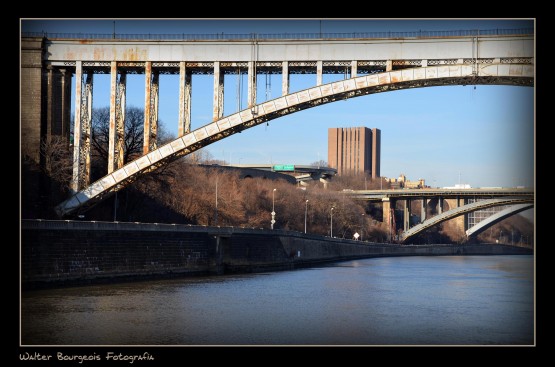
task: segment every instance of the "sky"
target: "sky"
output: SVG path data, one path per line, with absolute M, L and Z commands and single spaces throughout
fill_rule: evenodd
M 423 178 L 429 186 L 442 187 L 462 183 L 477 187 L 534 187 L 534 88 L 527 87 L 478 85 L 417 88 L 369 95 L 336 102 L 298 112 L 246 130 L 204 148 L 213 158 L 236 164 L 310 164 L 319 160 L 327 161 L 327 132 L 330 127 L 364 127 L 381 129 L 381 176 L 396 177 L 403 173 L 411 180 Z M 22 32 L 113 33 L 144 33 L 183 33 L 187 34 L 240 33 L 348 32 L 534 28 L 534 20 L 373 20 L 369 19 L 223 20 L 138 20 L 114 19 L 95 20 L 30 19 L 21 21 Z M 212 121 L 213 75 L 192 75 L 192 130 Z M 179 83 L 178 75 L 160 75 L 159 120 L 170 133 L 177 135 Z M 224 115 L 235 113 L 240 104 L 245 109 L 247 80 L 233 75 L 225 75 Z M 281 93 L 281 75 L 272 75 L 268 81 L 265 75 L 258 75 L 257 102 L 279 97 Z M 127 76 L 127 104 L 144 108 L 144 74 Z M 109 106 L 110 76 L 94 74 L 93 107 Z M 290 75 L 290 91 L 294 92 L 314 86 L 316 82 L 316 75 Z M 343 79 L 343 75 L 324 75 L 323 83 Z M 238 98 L 237 86 L 242 83 L 243 88 Z

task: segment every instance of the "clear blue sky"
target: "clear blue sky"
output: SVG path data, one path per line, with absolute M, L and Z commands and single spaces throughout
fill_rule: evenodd
M 476 187 L 496 186 L 513 187 L 519 185 L 533 187 L 534 170 L 534 88 L 478 85 L 421 88 L 376 94 L 333 103 L 299 112 L 250 129 L 204 148 L 215 158 L 236 163 L 309 164 L 320 159 L 327 160 L 327 128 L 361 126 L 382 129 L 381 174 L 386 177 L 396 177 L 402 172 L 410 179 L 424 178 L 431 186 L 452 186 L 460 181 Z M 321 32 L 342 32 L 533 28 L 533 20 L 334 20 L 330 19 L 288 20 L 119 20 L 115 21 L 116 33 L 266 33 Z M 22 31 L 113 33 L 114 20 L 22 20 Z M 192 129 L 210 123 L 212 116 L 212 76 L 194 76 L 193 80 Z M 170 132 L 176 135 L 178 110 L 178 76 L 162 75 L 160 81 L 160 99 L 159 118 Z M 127 104 L 144 107 L 144 75 L 128 75 Z M 109 106 L 109 75 L 95 75 L 93 107 Z M 225 115 L 233 113 L 237 110 L 237 76 L 225 76 Z M 316 75 L 291 75 L 291 92 L 315 86 Z M 281 94 L 281 75 L 271 76 L 271 99 Z M 266 100 L 266 76 L 260 75 L 258 81 L 258 102 Z M 343 75 L 324 75 L 324 83 L 343 78 Z M 244 89 L 241 97 L 243 109 L 246 104 L 246 77 L 243 77 Z

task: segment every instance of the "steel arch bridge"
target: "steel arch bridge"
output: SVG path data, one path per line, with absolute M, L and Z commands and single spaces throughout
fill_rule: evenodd
M 529 29 L 438 32 L 416 32 L 339 35 L 335 34 L 231 35 L 188 37 L 184 35 L 160 35 L 154 38 L 143 35 L 127 35 L 23 34 L 21 40 L 21 152 L 47 170 L 42 154 L 42 144 L 57 135 L 70 148 L 70 121 L 72 94 L 75 102 L 75 114 L 73 134 L 73 176 L 71 182 L 72 196 L 55 208 L 60 216 L 81 212 L 132 182 L 142 175 L 167 164 L 171 161 L 238 132 L 285 115 L 324 104 L 370 94 L 402 89 L 434 86 L 490 84 L 499 85 L 533 86 L 534 81 L 534 29 Z M 110 119 L 108 143 L 108 175 L 90 184 L 92 99 L 94 74 L 110 74 Z M 132 162 L 123 162 L 127 74 L 145 74 L 145 88 L 143 156 Z M 178 138 L 161 147 L 157 147 L 157 133 L 160 78 L 162 74 L 179 74 Z M 214 82 L 212 122 L 191 131 L 191 102 L 192 78 L 193 74 L 212 74 Z M 248 109 L 223 117 L 224 75 L 247 75 L 247 95 Z M 282 96 L 257 104 L 257 76 L 267 74 L 282 74 Z M 289 76 L 295 74 L 314 74 L 317 86 L 294 93 L 289 92 Z M 323 84 L 323 74 L 344 74 L 344 80 Z M 71 92 L 71 80 L 75 75 L 75 92 Z
M 508 210 L 502 218 L 497 218 L 497 221 L 489 220 L 491 221 L 486 220 L 473 227 L 474 228 L 479 226 L 484 229 L 509 216 L 526 209 L 533 207 L 533 198 L 525 197 L 511 197 L 507 198 L 499 198 L 483 200 L 462 206 L 454 208 L 433 217 L 411 228 L 403 233 L 401 237 L 401 242 L 406 242 L 419 233 L 429 228 L 437 225 L 441 223 L 467 213 L 496 206 L 507 205 L 519 205 L 520 209 L 518 211 L 512 210 Z
M 534 65 L 485 64 L 476 69 L 473 65 L 456 65 L 432 66 L 392 71 L 362 76 L 317 86 L 268 101 L 207 124 L 156 149 L 116 170 L 77 192 L 56 207 L 57 214 L 61 216 L 85 210 L 136 180 L 139 176 L 157 169 L 179 158 L 234 134 L 268 121 L 306 109 L 333 102 L 366 95 L 404 89 L 437 86 L 462 85 L 497 85 L 534 86 Z
M 524 203 L 522 204 L 518 204 L 512 205 L 489 217 L 481 221 L 473 227 L 469 228 L 466 232 L 467 237 L 476 236 L 491 226 L 511 216 L 526 210 L 534 207 L 534 203 Z

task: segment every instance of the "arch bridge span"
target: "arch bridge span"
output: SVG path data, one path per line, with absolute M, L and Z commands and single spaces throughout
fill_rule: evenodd
M 343 193 L 356 200 L 362 200 L 376 203 L 381 202 L 383 222 L 387 225 L 390 238 L 397 238 L 406 243 L 415 236 L 430 228 L 451 220 L 456 229 L 463 233 L 468 226 L 466 233 L 467 237 L 474 236 L 493 225 L 510 216 L 534 207 L 535 193 L 533 189 L 527 188 L 472 188 L 456 189 L 429 188 L 425 189 L 348 190 Z M 489 208 L 505 206 L 506 208 L 470 227 L 467 214 Z M 402 203 L 401 213 L 402 233 L 397 237 L 398 228 L 394 218 L 398 200 Z M 415 201 L 420 201 L 420 214 L 416 214 L 410 209 Z M 411 219 L 418 219 L 419 223 L 415 225 Z
M 63 216 L 84 210 L 132 182 L 141 175 L 221 139 L 264 122 L 305 109 L 336 101 L 371 94 L 402 89 L 434 86 L 491 84 L 500 85 L 533 86 L 534 80 L 534 30 L 503 30 L 389 34 L 358 34 L 343 38 L 339 35 L 297 37 L 286 36 L 193 38 L 183 36 L 158 38 L 92 36 L 88 38 L 74 35 L 22 35 L 21 44 L 21 105 L 21 149 L 23 154 L 45 166 L 40 147 L 53 136 L 60 135 L 70 147 L 71 79 L 75 77 L 75 112 L 73 140 L 73 176 L 71 182 L 72 196 L 57 207 L 58 214 Z M 92 99 L 94 74 L 110 74 L 110 119 L 108 145 L 107 175 L 91 184 L 90 176 Z M 126 74 L 145 74 L 145 90 L 143 156 L 132 162 L 124 162 Z M 157 144 L 159 78 L 161 74 L 179 74 L 178 138 L 160 148 Z M 212 74 L 214 83 L 212 122 L 195 129 L 191 128 L 192 74 Z M 223 117 L 224 78 L 226 74 L 247 75 L 247 108 Z M 282 74 L 281 97 L 257 104 L 257 76 L 263 74 Z M 290 74 L 315 74 L 315 86 L 295 93 L 290 92 L 289 81 Z M 344 74 L 344 80 L 323 84 L 323 74 Z
M 85 209 L 131 183 L 140 175 L 154 170 L 172 161 L 229 136 L 265 122 L 302 110 L 333 102 L 370 94 L 411 88 L 452 85 L 502 85 L 533 86 L 533 65 L 514 65 L 492 64 L 479 67 L 477 73 L 473 66 L 466 65 L 433 66 L 385 72 L 358 77 L 317 86 L 268 101 L 223 118 L 201 127 L 162 146 L 110 173 L 99 180 L 77 192 L 57 207 L 57 213 L 61 216 Z
M 460 216 L 470 212 L 497 206 L 504 206 L 506 205 L 519 206 L 519 210 L 514 210 L 508 209 L 503 218 L 505 218 L 520 211 L 533 207 L 534 202 L 532 197 L 506 197 L 504 198 L 498 198 L 482 200 L 451 209 L 424 221 L 421 223 L 403 232 L 401 239 L 402 242 L 406 242 L 417 234 L 441 223 Z M 498 221 L 487 220 L 480 226 L 486 228 Z M 467 231 L 467 236 L 471 235 Z

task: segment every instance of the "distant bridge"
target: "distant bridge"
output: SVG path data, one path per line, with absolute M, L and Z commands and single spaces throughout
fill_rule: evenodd
M 459 219 L 456 223 L 460 230 L 464 230 L 465 222 L 465 214 L 490 207 L 501 206 L 510 206 L 500 212 L 480 222 L 466 231 L 468 237 L 476 235 L 487 228 L 512 215 L 533 207 L 535 200 L 534 190 L 523 188 L 471 188 L 469 189 L 411 189 L 389 190 L 344 190 L 344 194 L 358 200 L 364 200 L 383 203 L 383 214 L 384 222 L 388 224 L 392 237 L 395 232 L 394 210 L 397 200 L 403 200 L 404 204 L 403 213 L 403 232 L 400 238 L 402 242 L 406 242 L 421 232 L 446 221 L 457 218 Z M 421 200 L 421 223 L 411 228 L 410 223 L 411 200 Z M 437 208 L 437 215 L 426 220 L 427 214 L 430 204 Z M 443 212 L 444 200 L 449 206 L 449 210 Z
M 476 236 L 483 231 L 493 225 L 503 220 L 508 217 L 534 207 L 534 203 L 526 203 L 524 204 L 518 204 L 510 206 L 491 216 L 481 221 L 476 225 L 466 231 L 466 235 L 469 237 L 472 236 Z
M 480 197 L 494 197 L 517 196 L 523 196 L 533 198 L 535 192 L 528 188 L 479 188 L 457 189 L 433 188 L 425 189 L 398 189 L 376 190 L 343 190 L 345 194 L 356 199 L 374 201 L 381 201 L 386 198 L 404 199 L 417 198 L 435 198 Z
M 258 169 L 267 171 L 296 174 L 295 177 L 298 183 L 311 180 L 321 180 L 326 186 L 329 179 L 337 174 L 337 169 L 329 167 L 325 167 L 308 165 L 284 164 L 236 164 L 232 167 Z
M 498 198 L 496 199 L 489 199 L 479 201 L 449 210 L 431 218 L 407 230 L 403 233 L 401 238 L 402 242 L 407 242 L 410 238 L 427 229 L 438 224 L 464 214 L 470 212 L 495 206 L 506 205 L 513 205 L 518 204 L 520 209 L 533 207 L 533 199 L 529 198 Z M 485 229 L 496 222 L 490 221 L 485 222 L 483 221 L 474 227 L 480 226 Z M 512 207 L 506 209 L 506 211 L 512 215 L 516 212 Z M 471 234 L 477 230 L 473 227 L 467 231 L 467 235 Z

